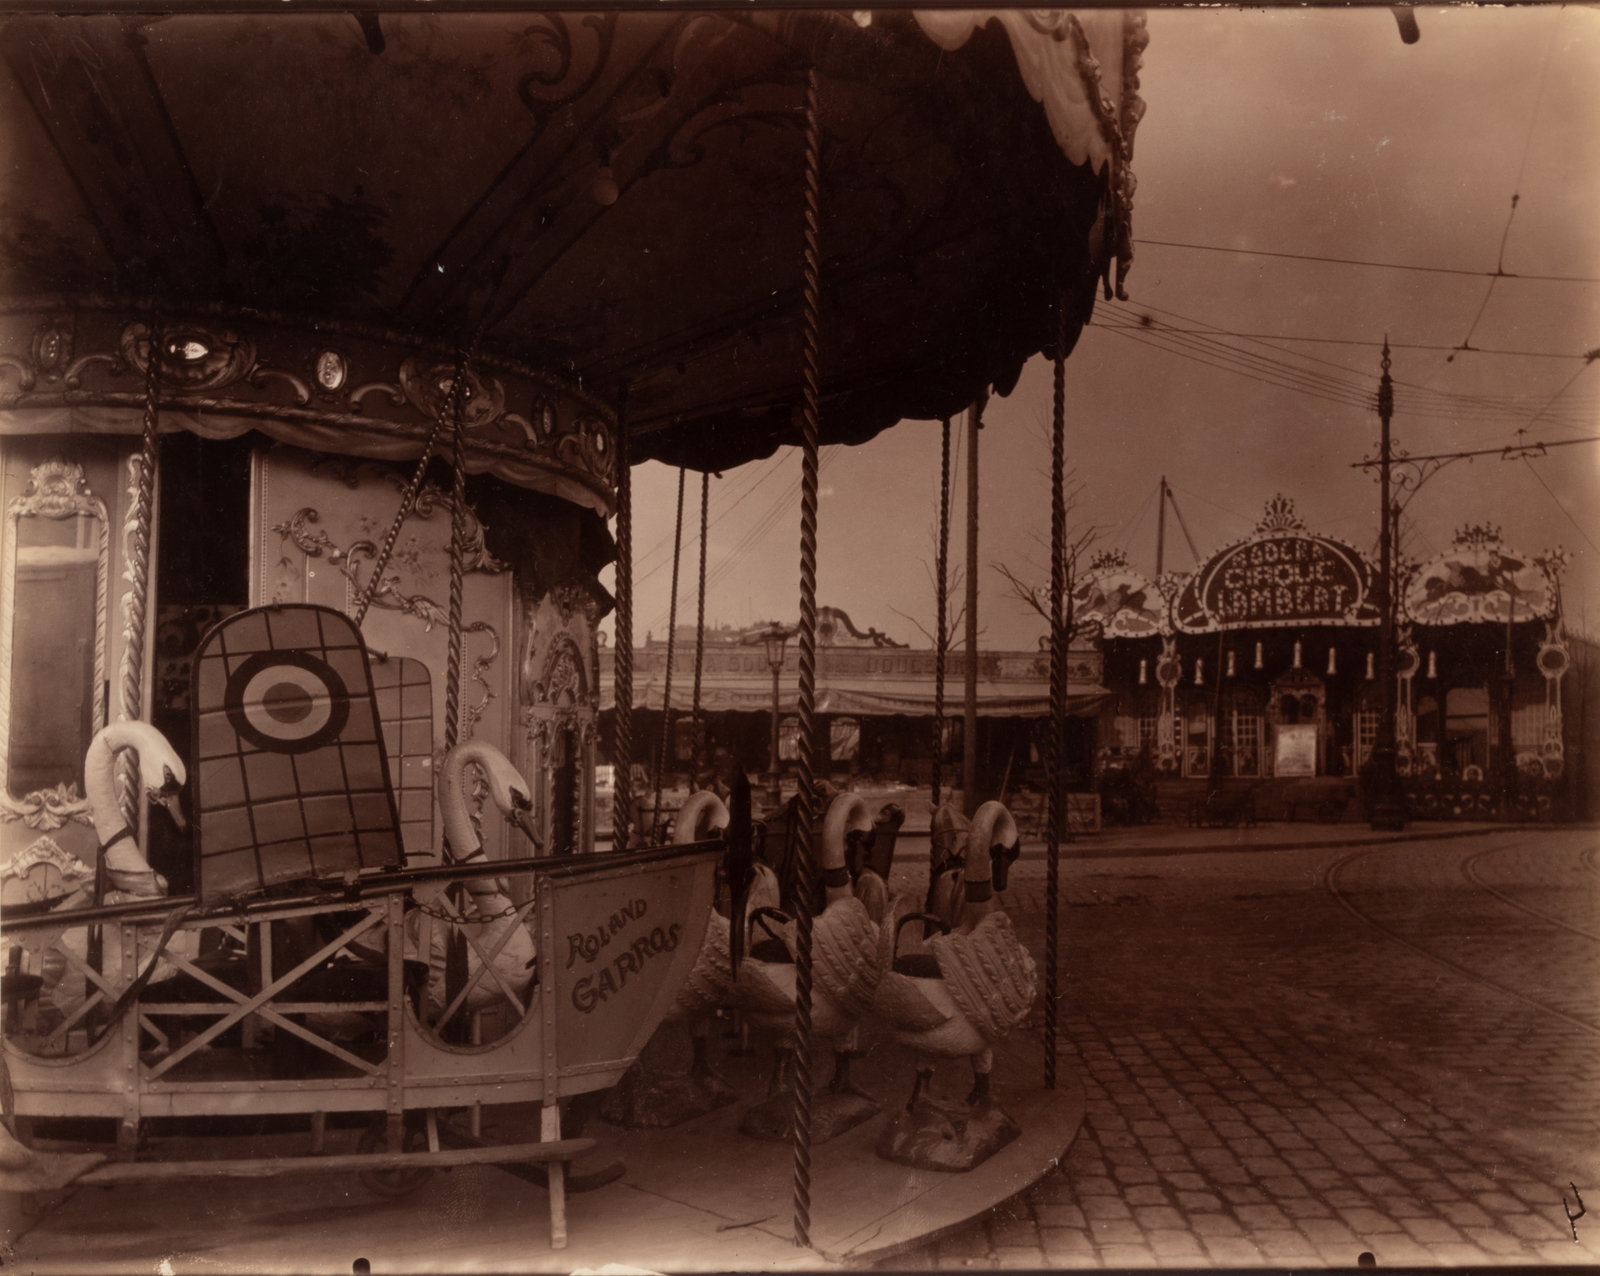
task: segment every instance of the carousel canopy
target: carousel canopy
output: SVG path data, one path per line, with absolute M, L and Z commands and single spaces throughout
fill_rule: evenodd
M 180 426 L 220 434 L 254 427 L 327 449 L 396 456 L 418 453 L 437 385 L 464 350 L 476 375 L 471 465 L 591 503 L 605 503 L 609 457 L 596 427 L 625 395 L 632 457 L 722 469 L 798 437 L 805 80 L 817 70 L 821 145 L 821 440 L 859 442 L 900 419 L 949 415 L 991 385 L 1009 389 L 1026 358 L 1055 343 L 1057 299 L 1067 298 L 1070 342 L 1088 317 L 1100 276 L 1126 267 L 1142 19 L 1130 14 L 752 11 L 302 13 L 14 15 L 0 24 L 0 107 L 14 182 L 0 209 L 0 427 L 121 429 L 142 387 L 140 325 L 155 318 L 190 334 L 164 346 L 163 406 Z M 553 477 L 574 450 L 582 462 L 563 488 Z

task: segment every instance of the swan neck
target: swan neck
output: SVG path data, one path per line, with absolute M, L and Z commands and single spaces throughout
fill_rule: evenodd
M 85 756 L 85 790 L 97 839 L 102 847 L 124 830 L 133 832 L 124 820 L 116 792 L 114 751 L 111 743 L 118 737 L 108 729 L 96 734 Z
M 469 763 L 476 761 L 476 753 L 468 745 L 459 747 L 448 755 L 445 763 L 440 801 L 442 820 L 450 857 L 457 861 L 466 859 L 481 849 L 481 842 L 472 823 L 467 794 L 466 776 Z

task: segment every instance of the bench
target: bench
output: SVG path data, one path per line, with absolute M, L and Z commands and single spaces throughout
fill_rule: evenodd
M 1307 817 L 1303 814 L 1309 811 L 1309 818 L 1322 823 L 1336 823 L 1340 821 L 1353 793 L 1352 787 L 1345 784 L 1332 785 L 1303 782 L 1288 785 L 1282 790 L 1285 812 L 1285 819 L 1292 822 Z
M 1190 822 L 1194 825 L 1207 828 L 1252 826 L 1256 825 L 1255 797 L 1254 788 L 1234 790 L 1214 790 L 1202 798 L 1195 800 L 1191 808 Z

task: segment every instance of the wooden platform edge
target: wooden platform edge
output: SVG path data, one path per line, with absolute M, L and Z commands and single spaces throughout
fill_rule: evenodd
M 311 1156 L 103 1163 L 75 1180 L 81 1185 L 102 1186 L 126 1183 L 222 1176 L 252 1178 L 288 1173 L 335 1173 L 454 1167 L 479 1164 L 565 1162 L 594 1149 L 597 1142 L 592 1137 L 494 1146 L 445 1149 L 435 1152 L 382 1152 Z
M 984 1166 L 969 1174 L 939 1175 L 935 1185 L 915 1200 L 919 1214 L 945 1205 L 944 1216 L 933 1229 L 895 1229 L 884 1223 L 867 1239 L 849 1244 L 865 1227 L 833 1244 L 816 1247 L 818 1257 L 851 1270 L 862 1270 L 895 1255 L 935 1241 L 1023 1193 L 1064 1164 L 1071 1147 L 1081 1129 L 1085 1115 L 1086 1097 L 1080 1077 L 1070 1075 L 1046 1102 L 1046 1109 L 1070 1115 L 1059 1134 L 1026 1136 L 998 1154 L 989 1164 L 998 1170 L 1007 1156 L 1033 1156 L 1035 1167 L 1010 1191 L 996 1198 L 971 1193 L 972 1174 L 981 1174 Z M 908 1213 L 903 1206 L 890 1216 L 904 1219 Z

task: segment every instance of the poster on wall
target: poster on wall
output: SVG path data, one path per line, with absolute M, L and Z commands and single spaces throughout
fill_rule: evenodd
M 1279 725 L 1276 732 L 1275 774 L 1279 776 L 1314 776 L 1316 772 L 1316 724 Z

